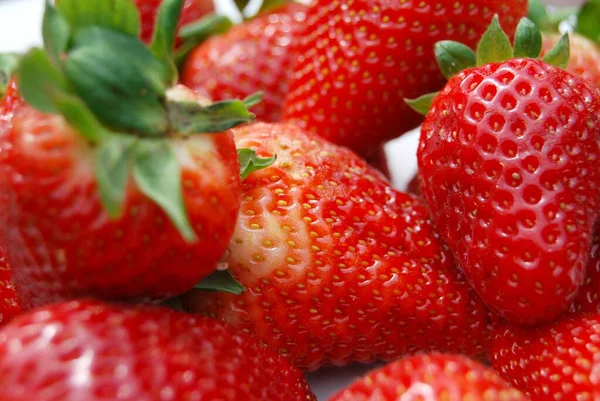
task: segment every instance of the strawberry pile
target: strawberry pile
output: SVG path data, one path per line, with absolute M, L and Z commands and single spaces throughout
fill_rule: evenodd
M 600 3 L 591 0 L 577 12 L 548 10 L 538 1 L 318 0 L 303 5 L 289 1 L 235 2 L 244 18 L 238 25 L 214 11 L 214 3 L 202 0 L 59 0 L 47 3 L 42 28 L 44 44 L 24 54 L 0 54 L 0 401 L 317 401 L 302 372 L 354 363 L 389 362 L 332 396 L 329 401 L 600 401 L 600 67 Z M 406 194 L 389 185 L 384 143 L 421 124 L 417 176 Z M 567 22 L 577 33 L 558 35 Z

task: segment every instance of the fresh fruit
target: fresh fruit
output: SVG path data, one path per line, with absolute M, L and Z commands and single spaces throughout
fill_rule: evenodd
M 384 146 L 380 146 L 377 150 L 371 157 L 367 159 L 367 162 L 373 167 L 379 171 L 389 180 L 392 178 L 389 166 L 386 150 Z
M 234 98 L 244 98 L 258 91 L 263 91 L 263 101 L 253 109 L 258 119 L 270 122 L 279 121 L 284 97 L 286 93 L 293 63 L 296 59 L 297 55 L 289 50 L 296 37 L 298 29 L 305 23 L 305 4 L 291 3 L 259 15 L 252 19 L 232 28 L 228 33 L 211 38 L 195 49 L 189 56 L 183 66 L 181 82 L 205 96 L 216 101 Z
M 0 54 L 0 101 L 4 97 L 5 93 L 9 86 L 14 72 L 18 65 L 19 56 L 15 54 L 10 53 Z
M 514 50 L 495 19 L 481 42 L 476 56 L 461 45 L 445 42 L 438 50 L 451 49 L 440 55 L 442 69 L 450 76 L 460 64 L 468 66 L 477 59 L 477 66 L 457 73 L 435 99 L 422 128 L 418 157 L 422 191 L 433 220 L 471 283 L 488 306 L 505 318 L 513 322 L 528 324 L 550 321 L 566 310 L 574 299 L 584 279 L 584 267 L 589 255 L 594 224 L 600 215 L 600 90 L 581 78 L 533 57 L 540 52 L 541 35 L 529 20 L 520 23 Z M 543 59 L 549 62 L 565 63 L 568 59 L 568 41 L 566 37 Z M 465 51 L 464 63 L 449 56 Z
M 527 328 L 508 327 L 500 329 L 493 342 L 492 353 L 492 366 L 504 377 L 523 391 L 528 392 L 534 401 L 567 401 L 596 400 L 600 399 L 600 321 L 600 314 L 595 316 L 567 317 L 557 322 L 537 328 Z
M 2 248 L 0 248 L 0 325 L 4 325 L 14 317 L 20 313 L 20 309 L 17 296 L 11 279 L 11 271 L 6 261 Z
M 216 320 L 155 307 L 129 307 L 105 304 L 97 301 L 83 300 L 57 304 L 20 316 L 0 331 L 0 398 L 4 401 L 45 401 L 82 400 L 89 401 L 112 400 L 127 401 L 206 400 L 241 401 L 316 401 L 301 372 L 292 367 L 283 359 L 245 334 L 232 331 Z
M 153 35 L 159 8 L 164 0 L 134 0 L 136 6 L 139 12 L 141 25 L 140 38 L 147 43 L 151 42 Z M 179 22 L 179 29 L 183 26 L 197 21 L 201 19 L 214 11 L 214 4 L 212 0 L 185 0 Z M 176 45 L 182 44 L 179 38 L 176 41 Z
M 274 165 L 250 175 L 243 183 L 242 203 L 235 233 L 223 260 L 235 278 L 248 289 L 241 296 L 193 292 L 183 299 L 184 307 L 195 312 L 206 312 L 224 320 L 237 329 L 252 332 L 271 347 L 290 359 L 297 366 L 311 370 L 323 365 L 343 365 L 354 361 L 369 362 L 377 359 L 392 360 L 404 354 L 424 350 L 441 350 L 476 355 L 486 352 L 488 331 L 485 308 L 455 268 L 448 252 L 440 242 L 429 221 L 424 206 L 411 196 L 393 190 L 382 176 L 349 150 L 332 144 L 291 124 L 266 124 L 258 123 L 234 129 L 236 144 L 265 156 L 277 153 L 278 158 Z
M 172 86 L 177 78 L 171 56 L 174 32 L 168 33 L 167 26 L 174 26 L 182 0 L 166 0 L 162 9 L 164 26 L 149 51 L 137 38 L 138 27 L 134 24 L 136 9 L 120 8 L 126 15 L 102 14 L 101 0 L 90 0 L 80 7 L 73 2 L 58 1 L 56 10 L 48 3 L 45 18 L 45 51 L 36 48 L 24 56 L 18 71 L 20 91 L 27 103 L 17 106 L 9 125 L 0 138 L 0 189 L 0 226 L 4 239 L 3 246 L 12 269 L 21 304 L 25 309 L 55 301 L 85 296 L 113 299 L 162 299 L 184 293 L 214 271 L 232 235 L 239 205 L 240 187 L 240 168 L 232 134 L 226 129 L 237 123 L 253 120 L 244 102 L 238 100 L 208 105 L 184 86 Z M 94 26 L 85 26 L 84 21 L 94 20 Z M 114 21 L 129 22 L 115 28 Z
M 568 71 L 600 86 L 600 46 L 583 36 L 572 32 L 570 35 L 570 56 L 567 71 Z M 560 34 L 549 34 L 545 33 L 543 36 L 543 55 L 551 50 L 560 38 Z
M 512 387 L 492 370 L 480 364 L 462 356 L 435 354 L 429 355 L 419 355 L 393 362 L 382 368 L 373 371 L 355 382 L 328 400 L 333 401 L 416 401 L 420 400 L 435 401 L 461 401 L 465 400 L 478 401 L 498 400 L 509 401 L 528 401 L 527 397 L 518 390 Z
M 575 301 L 571 306 L 571 313 L 596 314 L 600 314 L 600 229 L 597 229 L 592 241 L 592 246 L 589 258 L 586 267 L 586 276 L 584 284 L 583 284 Z
M 407 188 L 407 192 L 414 195 L 418 196 L 422 196 L 422 192 L 421 191 L 419 178 L 418 174 L 408 183 Z
M 349 147 L 364 156 L 369 156 L 382 143 L 419 125 L 422 119 L 404 103 L 404 98 L 413 98 L 441 88 L 445 81 L 435 64 L 434 45 L 438 40 L 465 40 L 469 46 L 475 46 L 494 15 L 499 13 L 508 31 L 514 30 L 520 18 L 527 14 L 527 0 L 500 1 L 412 0 L 393 2 L 381 0 L 318 0 L 307 12 L 307 21 L 298 44 L 299 59 L 295 67 L 284 106 L 283 117 L 335 143 Z

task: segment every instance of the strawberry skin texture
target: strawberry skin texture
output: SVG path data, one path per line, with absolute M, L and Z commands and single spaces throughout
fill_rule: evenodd
M 549 325 L 531 329 L 512 327 L 504 327 L 498 331 L 492 345 L 492 367 L 521 390 L 530 394 L 533 401 L 567 401 L 594 400 L 600 399 L 600 321 L 600 315 L 596 314 L 592 316 L 568 317 Z
M 586 269 L 586 276 L 584 284 L 583 284 L 575 301 L 571 306 L 570 312 L 574 313 L 591 314 L 596 314 L 600 313 L 600 230 L 597 229 L 592 242 L 592 247 Z
M 0 332 L 0 398 L 4 401 L 102 401 L 106 400 L 131 401 L 214 401 L 316 401 L 301 372 L 293 368 L 282 358 L 243 333 L 236 333 L 214 319 L 186 314 L 156 307 L 129 307 L 105 304 L 98 301 L 83 300 L 56 304 L 24 315 L 13 321 Z
M 141 27 L 140 38 L 146 43 L 150 43 L 152 40 L 158 10 L 163 0 L 133 0 L 138 9 L 140 16 Z M 214 12 L 214 5 L 212 0 L 185 0 L 181 13 L 179 27 L 194 22 L 211 13 Z M 181 42 L 178 38 L 175 45 L 178 46 Z
M 5 324 L 21 312 L 15 289 L 11 279 L 11 271 L 8 265 L 2 249 L 0 247 L 0 326 Z
M 265 157 L 277 152 L 278 159 L 273 166 L 252 174 L 243 183 L 243 198 L 236 230 L 224 259 L 232 273 L 247 289 L 242 295 L 194 292 L 184 298 L 184 306 L 195 312 L 203 312 L 219 317 L 238 329 L 255 333 L 259 338 L 303 369 L 312 370 L 324 365 L 344 365 L 355 361 L 367 363 L 378 359 L 393 360 L 404 354 L 424 350 L 448 350 L 478 356 L 486 351 L 488 332 L 486 312 L 482 304 L 454 266 L 448 251 L 439 243 L 422 204 L 411 196 L 394 191 L 380 174 L 346 148 L 338 147 L 291 124 L 254 124 L 234 130 L 237 147 L 252 148 Z
M 580 78 L 534 59 L 514 59 L 509 61 L 466 70 L 451 79 L 437 98 L 423 126 L 418 154 L 422 190 L 433 219 L 470 281 L 486 304 L 503 317 L 517 323 L 532 324 L 551 320 L 569 307 L 584 279 L 584 267 L 589 255 L 593 226 L 600 213 L 600 156 L 598 146 L 600 139 L 600 91 Z
M 600 86 L 600 46 L 583 36 L 576 33 L 569 33 L 570 43 L 570 56 L 567 71 L 568 71 Z M 544 54 L 550 51 L 558 41 L 561 35 L 555 34 L 551 34 L 543 33 L 542 52 Z
M 332 397 L 328 401 L 419 401 L 423 400 L 434 401 L 487 401 L 491 400 L 514 401 L 526 401 L 530 399 L 514 388 L 492 370 L 463 356 L 436 354 L 430 355 L 418 355 L 391 363 L 366 375 Z
M 296 61 L 296 54 L 289 50 L 297 35 L 298 28 L 305 24 L 306 12 L 306 5 L 292 3 L 256 17 L 240 25 L 234 27 L 226 33 L 210 39 L 195 49 L 186 60 L 181 75 L 181 83 L 216 101 L 235 98 L 242 99 L 259 91 L 263 92 L 263 101 L 252 109 L 258 119 L 269 122 L 280 121 L 283 100 L 287 90 L 292 67 L 292 63 Z
M 500 15 L 501 21 L 507 32 L 513 33 L 520 18 L 527 14 L 527 0 L 502 1 L 410 0 L 400 2 L 379 0 L 319 0 L 308 11 L 305 29 L 297 43 L 299 58 L 295 66 L 283 112 L 283 120 L 293 120 L 302 127 L 314 132 L 335 143 L 349 147 L 364 156 L 369 156 L 382 143 L 418 126 L 423 118 L 408 107 L 403 100 L 439 90 L 445 82 L 436 63 L 433 50 L 436 42 L 442 40 L 458 40 L 474 47 L 496 13 Z
M 12 117 L 12 113 L 16 107 L 23 103 L 23 101 L 19 93 L 16 79 L 12 79 L 9 84 L 3 96 L 0 100 L 0 121 L 7 121 Z
M 0 186 L 4 194 L 0 199 L 0 218 L 6 256 L 13 269 L 14 281 L 24 309 L 74 297 L 91 296 L 106 299 L 161 299 L 177 295 L 190 289 L 202 278 L 213 272 L 232 235 L 239 205 L 240 183 L 237 155 L 231 133 L 196 135 L 187 140 L 173 139 L 173 145 L 182 165 L 183 198 L 190 221 L 198 237 L 195 243 L 186 242 L 160 207 L 140 193 L 132 179 L 128 187 L 121 217 L 111 220 L 101 204 L 93 167 L 95 150 L 64 122 L 62 118 L 43 114 L 24 104 L 17 108 L 0 138 Z

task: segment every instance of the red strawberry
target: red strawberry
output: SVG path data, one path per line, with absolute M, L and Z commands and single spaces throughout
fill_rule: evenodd
M 297 31 L 305 22 L 306 5 L 292 3 L 267 12 L 233 28 L 227 33 L 212 38 L 195 49 L 187 59 L 182 70 L 181 82 L 203 95 L 215 100 L 235 98 L 244 98 L 258 91 L 263 91 L 263 102 L 253 109 L 259 119 L 275 122 L 280 119 L 283 99 L 287 91 L 289 77 L 296 54 L 290 51 L 290 47 L 296 36 Z
M 382 173 L 387 179 L 391 179 L 391 175 L 388 162 L 386 151 L 384 146 L 380 146 L 377 150 L 367 161 L 370 165 Z
M 20 313 L 20 309 L 17 297 L 11 278 L 11 271 L 6 261 L 2 248 L 0 248 L 0 326 L 11 320 L 12 318 Z
M 4 401 L 57 401 L 74 400 L 97 401 L 104 400 L 137 401 L 195 400 L 252 401 L 316 401 L 300 371 L 293 368 L 283 359 L 245 334 L 235 333 L 215 320 L 186 314 L 156 307 L 128 307 L 104 304 L 96 301 L 73 301 L 47 307 L 15 319 L 0 332 L 0 398 Z
M 262 155 L 278 154 L 275 165 L 250 175 L 243 183 L 243 200 L 235 234 L 224 259 L 232 273 L 248 290 L 241 295 L 194 293 L 187 296 L 184 304 L 194 311 L 207 312 L 224 320 L 238 329 L 255 333 L 260 339 L 304 369 L 313 369 L 326 364 L 343 365 L 353 361 L 368 362 L 378 359 L 392 360 L 406 353 L 422 350 L 446 350 L 474 355 L 486 351 L 487 326 L 485 309 L 454 267 L 446 249 L 440 244 L 421 203 L 408 195 L 394 191 L 379 173 L 346 148 L 336 146 L 291 124 L 253 124 L 234 130 L 237 146 L 250 148 Z
M 511 327 L 501 329 L 493 342 L 492 353 L 492 366 L 504 377 L 520 389 L 529 393 L 534 401 L 575 401 L 600 399 L 600 315 L 592 316 L 568 317 L 549 325 L 530 329 Z
M 140 36 L 143 41 L 147 43 L 151 42 L 154 31 L 158 10 L 163 0 L 134 0 L 136 6 L 140 14 L 141 30 Z M 214 5 L 212 0 L 185 0 L 179 23 L 179 27 L 194 22 L 211 13 L 214 12 Z M 180 44 L 179 38 L 175 43 Z
M 600 230 L 597 229 L 592 241 L 592 248 L 586 267 L 586 278 L 584 283 L 580 290 L 575 302 L 571 306 L 571 312 L 575 313 L 596 314 L 600 313 Z
M 600 46 L 583 36 L 575 33 L 570 35 L 570 49 L 571 47 L 569 62 L 567 69 L 568 71 L 600 86 Z M 543 53 L 545 54 L 552 49 L 560 38 L 559 34 L 544 34 L 543 39 Z
M 437 401 L 461 401 L 465 400 L 476 401 L 500 400 L 505 401 L 527 401 L 528 397 L 512 387 L 494 372 L 482 365 L 462 356 L 432 354 L 430 355 L 419 355 L 394 362 L 382 368 L 373 371 L 364 377 L 358 380 L 331 398 L 330 401 L 416 401 L 420 400 Z
M 6 256 L 13 269 L 14 280 L 24 308 L 75 297 L 91 296 L 109 299 L 144 298 L 160 299 L 177 295 L 194 287 L 198 281 L 213 272 L 232 235 L 239 205 L 240 183 L 238 158 L 232 135 L 227 131 L 216 134 L 238 122 L 253 119 L 241 101 L 225 102 L 213 107 L 201 104 L 201 99 L 183 86 L 170 87 L 174 80 L 168 53 L 162 63 L 134 36 L 123 31 L 95 26 L 74 31 L 67 58 L 35 49 L 25 55 L 19 70 L 19 87 L 27 103 L 18 105 L 11 120 L 0 137 L 0 218 Z M 172 9 L 181 0 L 167 0 L 164 9 L 167 15 L 176 16 Z M 89 0 L 85 5 L 95 10 L 101 9 L 96 0 Z M 48 5 L 47 19 L 59 14 Z M 110 16 L 116 21 L 127 21 L 129 16 Z M 137 54 L 135 60 L 121 57 L 123 53 Z M 61 10 L 76 3 L 63 3 Z M 67 19 L 72 25 L 80 22 Z
M 399 2 L 379 0 L 319 0 L 307 11 L 307 22 L 297 49 L 299 60 L 295 67 L 284 109 L 284 119 L 291 120 L 333 142 L 349 147 L 367 157 L 383 142 L 419 125 L 421 119 L 404 102 L 404 98 L 414 97 L 442 88 L 444 80 L 436 65 L 433 49 L 436 42 L 443 39 L 465 40 L 469 46 L 474 46 L 496 12 L 510 31 L 515 28 L 519 19 L 527 13 L 527 0 L 498 1 L 410 0 Z
M 583 281 L 584 266 L 589 254 L 593 225 L 600 215 L 600 152 L 598 148 L 600 137 L 600 89 L 578 77 L 540 60 L 529 58 L 517 58 L 506 61 L 487 58 L 490 54 L 512 56 L 513 50 L 496 21 L 482 40 L 477 57 L 479 66 L 462 71 L 452 78 L 436 98 L 423 126 L 418 156 L 422 190 L 433 219 L 470 281 L 488 306 L 507 319 L 521 323 L 537 323 L 551 320 L 568 308 Z M 540 36 L 531 23 L 524 21 L 519 28 L 524 30 L 524 37 Z M 551 58 L 566 61 L 568 53 L 556 49 Z M 528 43 L 516 43 L 517 54 L 528 48 Z M 489 54 L 490 46 L 500 50 Z M 569 44 L 564 39 L 560 46 Z
M 409 182 L 409 183 L 407 187 L 407 192 L 414 195 L 418 196 L 422 196 L 418 174 Z

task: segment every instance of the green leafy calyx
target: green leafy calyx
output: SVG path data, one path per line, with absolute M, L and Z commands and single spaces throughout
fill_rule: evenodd
M 96 177 L 101 199 L 109 216 L 119 218 L 129 182 L 134 182 L 140 191 L 162 208 L 187 241 L 195 241 L 196 235 L 190 224 L 184 204 L 179 163 L 169 137 L 204 133 L 216 133 L 242 123 L 251 122 L 255 116 L 248 111 L 248 100 L 234 100 L 204 105 L 170 96 L 171 87 L 177 82 L 174 47 L 178 23 L 184 0 L 164 0 L 159 10 L 153 41 L 148 48 L 139 40 L 140 24 L 138 11 L 132 0 L 56 0 L 54 5 L 47 1 L 42 30 L 44 41 L 44 49 L 33 49 L 23 56 L 18 66 L 17 73 L 21 95 L 31 106 L 45 113 L 59 114 L 87 140 L 96 147 Z M 0 56 L 0 91 L 16 64 L 14 56 Z
M 258 156 L 254 150 L 246 148 L 242 148 L 237 150 L 240 167 L 240 173 L 242 180 L 245 180 L 252 172 L 260 170 L 270 166 L 274 163 L 277 159 L 276 155 L 268 158 L 262 158 Z
M 542 37 L 539 28 L 529 19 L 523 18 L 518 25 L 515 35 L 514 46 L 510 44 L 510 39 L 502 29 L 497 14 L 482 37 L 475 52 L 463 44 L 452 41 L 442 41 L 437 43 L 434 50 L 439 67 L 444 76 L 449 79 L 465 69 L 481 66 L 488 64 L 506 61 L 512 58 L 539 58 L 542 48 Z M 569 39 L 566 33 L 558 42 L 553 49 L 543 57 L 543 61 L 561 68 L 566 68 L 569 58 Z M 428 94 L 416 99 L 405 99 L 408 105 L 416 111 L 426 115 L 434 99 L 437 94 Z
M 217 270 L 205 278 L 196 285 L 194 289 L 211 292 L 217 291 L 222 292 L 230 293 L 238 295 L 242 294 L 246 288 L 233 277 L 229 270 Z

